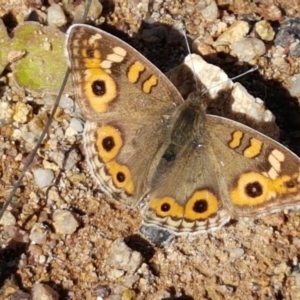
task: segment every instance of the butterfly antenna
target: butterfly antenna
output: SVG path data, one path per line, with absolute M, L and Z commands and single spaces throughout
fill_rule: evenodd
M 57 96 L 53 107 L 44 129 L 39 138 L 34 148 L 31 152 L 28 158 L 27 162 L 23 168 L 22 172 L 14 186 L 5 202 L 2 207 L 0 213 L 0 221 L 2 217 L 7 208 L 12 201 L 13 198 L 22 181 L 32 162 L 35 156 L 51 125 L 52 121 L 57 109 L 60 100 L 66 85 L 68 78 L 70 74 L 70 68 L 68 67 L 65 74 L 64 78 Z M 84 23 L 87 18 L 88 13 L 91 5 L 92 0 L 88 0 L 83 17 Z
M 183 31 L 183 35 L 186 43 L 186 45 L 189 55 L 191 55 L 191 51 L 187 36 L 186 30 L 184 27 Z M 192 71 L 194 79 L 196 85 L 196 89 L 198 92 L 199 88 L 199 87 L 197 79 L 195 70 L 193 62 L 191 65 L 192 67 Z
M 217 87 L 220 85 L 224 84 L 225 82 L 230 80 L 233 81 L 249 73 L 256 71 L 258 68 L 258 66 L 256 65 L 247 71 L 241 74 L 231 78 L 229 78 L 226 80 L 217 84 L 214 86 L 208 88 L 206 87 L 203 92 L 203 94 L 205 94 L 209 92 L 209 90 Z M 191 66 L 194 79 L 196 86 L 196 90 L 199 91 L 200 91 L 200 89 L 197 78 L 194 63 L 193 65 L 192 58 L 191 59 Z M 193 54 L 191 52 L 191 51 L 187 37 L 185 26 L 184 25 L 184 29 L 182 30 L 184 38 L 185 38 L 186 45 L 189 55 Z
M 251 73 L 257 70 L 258 68 L 257 64 L 256 66 L 255 66 L 248 70 L 243 73 L 231 78 L 229 78 L 224 81 L 220 82 L 217 84 L 211 87 L 207 88 L 206 89 L 204 93 L 208 93 L 210 89 L 212 89 L 218 87 L 220 85 L 221 85 L 230 80 L 233 81 L 249 73 Z

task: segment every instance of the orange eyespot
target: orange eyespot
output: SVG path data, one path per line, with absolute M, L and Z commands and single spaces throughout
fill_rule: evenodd
M 207 190 L 203 190 L 201 191 L 196 191 L 188 201 L 185 207 L 184 218 L 190 221 L 200 220 L 202 219 L 206 219 L 217 212 L 218 210 L 218 200 L 216 196 L 214 194 Z
M 149 205 L 150 209 L 154 210 L 158 216 L 163 217 L 182 218 L 183 216 L 183 207 L 176 203 L 175 199 L 171 197 L 164 197 L 162 198 L 156 198 L 152 200 L 151 201 Z

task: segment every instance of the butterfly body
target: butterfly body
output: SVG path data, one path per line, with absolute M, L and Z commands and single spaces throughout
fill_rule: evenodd
M 75 90 L 76 100 L 86 121 L 84 140 L 88 163 L 93 174 L 105 192 L 115 199 L 129 206 L 134 206 L 144 199 L 148 203 L 142 214 L 146 223 L 169 229 L 175 233 L 204 232 L 220 228 L 231 219 L 248 216 L 255 217 L 287 208 L 300 208 L 300 193 L 299 158 L 279 143 L 244 125 L 228 119 L 211 115 L 206 115 L 204 98 L 193 96 L 184 101 L 178 92 L 166 77 L 139 53 L 128 45 L 107 33 L 86 25 L 74 25 L 68 30 L 67 49 Z

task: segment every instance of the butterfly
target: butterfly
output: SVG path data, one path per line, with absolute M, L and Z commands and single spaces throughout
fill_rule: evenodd
M 175 234 L 195 232 L 206 232 L 220 228 L 233 219 L 241 217 L 255 217 L 288 209 L 300 209 L 300 159 L 287 148 L 259 132 L 233 120 L 205 113 L 205 102 L 201 97 L 191 96 L 185 101 L 174 86 L 159 70 L 137 51 L 119 39 L 99 29 L 86 25 L 72 25 L 67 32 L 66 50 L 71 71 L 76 101 L 86 121 L 84 135 L 84 144 L 89 168 L 105 193 L 128 206 L 135 206 L 142 201 L 147 202 L 141 214 L 145 223 L 169 230 Z

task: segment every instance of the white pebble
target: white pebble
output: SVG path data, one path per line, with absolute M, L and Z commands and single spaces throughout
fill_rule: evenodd
M 43 188 L 50 185 L 54 178 L 54 174 L 52 170 L 48 169 L 38 169 L 34 171 L 34 176 L 35 182 L 38 187 Z
M 72 118 L 70 122 L 70 125 L 69 126 L 74 129 L 78 132 L 82 132 L 83 130 L 83 125 L 81 121 L 75 118 Z
M 45 284 L 39 283 L 35 283 L 32 289 L 32 299 L 35 300 L 58 300 L 59 298 L 59 296 L 57 292 L 49 286 Z
M 290 85 L 289 91 L 291 95 L 291 96 L 295 97 L 299 97 L 300 95 L 300 74 L 295 74 L 289 79 Z
M 265 44 L 260 40 L 256 38 L 244 38 L 236 42 L 231 45 L 231 54 L 232 54 L 238 57 L 240 61 L 242 61 L 249 62 L 255 58 L 256 58 L 265 54 L 266 50 Z
M 48 25 L 53 26 L 59 27 L 63 26 L 67 23 L 67 19 L 63 10 L 61 6 L 57 4 L 52 4 L 48 9 L 47 13 L 47 17 Z

